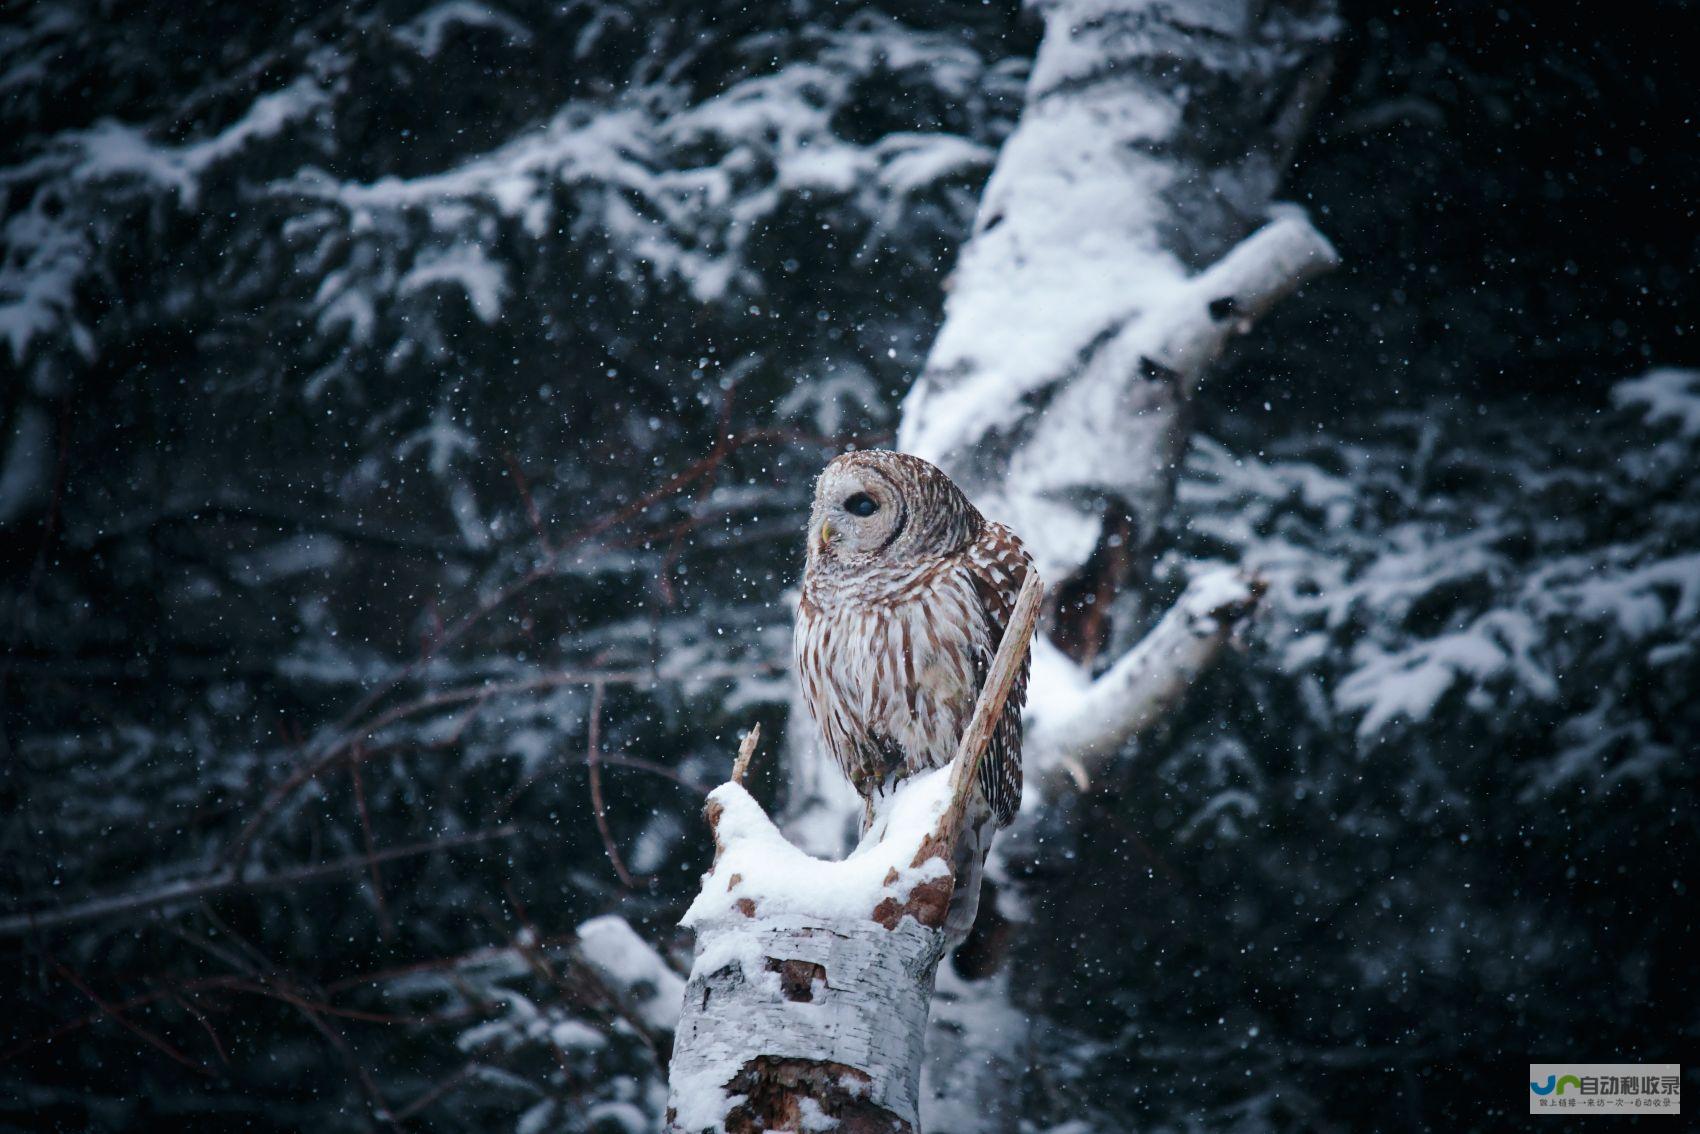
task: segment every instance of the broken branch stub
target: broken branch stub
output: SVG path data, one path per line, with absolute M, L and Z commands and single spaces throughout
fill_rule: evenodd
M 737 778 L 712 792 L 705 812 L 716 843 L 716 858 L 682 923 L 697 933 L 696 949 L 670 1064 L 669 1130 L 693 1134 L 829 1128 L 854 1134 L 913 1134 L 917 1129 L 920 1068 L 937 967 L 946 946 L 942 930 L 954 883 L 950 864 L 978 767 L 1028 650 L 1045 588 L 1030 572 L 951 765 L 911 777 L 896 789 L 876 830 L 843 861 L 817 860 L 791 845 Z
M 740 784 L 744 782 L 760 741 L 761 731 L 760 723 L 756 723 L 742 739 L 732 772 L 731 781 Z

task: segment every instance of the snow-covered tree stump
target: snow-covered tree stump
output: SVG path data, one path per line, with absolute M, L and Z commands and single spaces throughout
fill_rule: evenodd
M 935 978 L 946 944 L 943 927 L 954 884 L 951 863 L 977 770 L 1031 639 L 1044 592 L 1036 574 L 1029 574 L 967 729 L 950 766 L 911 778 L 886 799 L 862 843 L 842 862 L 817 859 L 792 846 L 741 783 L 756 737 L 747 737 L 731 780 L 710 794 L 706 815 L 716 841 L 716 858 L 683 922 L 697 933 L 696 952 L 677 1031 L 670 1073 L 669 1124 L 679 1133 L 836 1130 L 844 1134 L 895 1134 L 919 1130 L 919 1081 Z

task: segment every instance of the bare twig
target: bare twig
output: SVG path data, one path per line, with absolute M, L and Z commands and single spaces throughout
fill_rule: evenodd
M 324 1020 L 314 1004 L 286 989 L 274 988 L 273 992 L 278 999 L 295 1007 L 326 1040 L 342 1059 L 367 1100 L 375 1120 L 387 1126 L 400 1129 L 400 1124 L 392 1113 L 377 1084 L 345 1037 Z
M 148 1044 L 183 1066 L 204 1076 L 211 1076 L 211 1071 L 160 1037 L 130 1020 L 119 1008 L 101 997 L 71 970 L 58 961 L 50 957 L 49 962 L 52 968 L 96 1005 L 103 1014 Z
M 169 907 L 232 893 L 250 893 L 278 889 L 371 868 L 377 864 L 516 836 L 518 827 L 508 824 L 497 828 L 390 848 L 368 855 L 364 854 L 269 874 L 239 876 L 229 869 L 201 879 L 166 885 L 146 891 L 96 899 L 64 908 L 23 913 L 0 918 L 0 938 L 19 937 L 27 934 L 131 917 Z
M 441 1080 L 404 1107 L 395 1112 L 395 1119 L 399 1122 L 405 1122 L 460 1086 L 467 1082 L 480 1065 L 478 1061 L 474 1060 L 468 1062 L 457 1070 Z
M 948 846 L 953 846 L 958 838 L 980 764 L 989 745 L 1019 671 L 1026 659 L 1045 589 L 1037 571 L 1029 569 L 970 721 L 961 738 L 951 766 L 951 800 L 940 822 L 938 832 Z
M 376 857 L 377 852 L 369 810 L 366 799 L 363 779 L 360 769 L 361 761 L 357 758 L 350 761 L 349 765 L 359 816 L 364 848 L 370 864 L 370 880 L 379 916 L 381 933 L 386 938 L 394 935 L 394 925 L 389 913 L 384 893 L 382 877 Z
M 177 935 L 210 953 L 239 972 L 177 982 L 142 993 L 109 1006 L 123 1013 L 167 999 L 174 1000 L 211 992 L 234 992 L 275 998 L 276 993 L 259 978 L 246 963 L 201 938 L 177 931 Z M 451 971 L 464 966 L 520 953 L 514 945 L 479 949 L 447 957 L 434 958 L 339 978 L 321 986 L 325 995 L 333 995 L 427 972 Z M 417 1026 L 464 1021 L 469 1012 L 410 1014 L 364 1012 L 320 1003 L 317 1008 L 322 1013 L 373 1023 Z M 1 1065 L 36 1047 L 86 1028 L 108 1017 L 107 1010 L 99 1008 L 0 1050 Z M 566 946 L 575 939 L 570 933 L 540 937 L 530 948 Z
M 597 828 L 609 860 L 621 882 L 629 889 L 637 889 L 640 883 L 627 869 L 618 851 L 607 818 L 600 771 L 600 726 L 605 687 L 599 682 L 593 685 L 587 737 L 586 760 L 592 804 Z
M 760 741 L 761 729 L 758 721 L 743 738 L 733 767 L 731 779 L 733 783 L 743 784 Z
M 430 694 L 388 709 L 329 742 L 322 751 L 274 788 L 226 849 L 221 860 L 227 865 L 240 866 L 253 839 L 290 796 L 343 761 L 358 757 L 357 747 L 380 731 L 403 720 L 463 704 L 483 705 L 496 698 L 577 685 L 659 685 L 667 679 L 651 668 L 615 670 L 562 670 L 527 679 L 463 686 Z M 765 672 L 769 667 L 729 666 L 703 668 L 692 673 L 693 678 L 733 677 Z
M 228 1069 L 231 1065 L 224 1044 L 208 1019 L 189 999 L 173 990 L 168 998 L 185 1012 L 195 1019 L 209 1039 L 221 1063 Z
M 530 492 L 528 483 L 516 457 L 511 451 L 504 451 L 504 456 L 511 475 L 514 480 L 534 534 L 548 561 L 553 561 L 555 552 L 543 524 L 540 512 Z
M 610 753 L 599 753 L 598 762 L 601 766 L 624 768 L 641 771 L 666 779 L 683 788 L 705 797 L 712 788 L 693 781 L 673 769 L 659 763 L 642 758 Z M 553 767 L 544 767 L 527 777 L 514 787 L 504 799 L 501 808 L 501 814 L 510 815 L 519 798 L 525 791 L 557 770 Z M 584 756 L 579 756 L 579 762 L 584 762 Z

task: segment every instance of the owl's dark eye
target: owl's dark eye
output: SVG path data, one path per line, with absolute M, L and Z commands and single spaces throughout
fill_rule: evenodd
M 859 492 L 847 497 L 843 502 L 843 509 L 852 515 L 860 517 L 867 517 L 878 510 L 879 504 L 872 497 L 865 493 Z

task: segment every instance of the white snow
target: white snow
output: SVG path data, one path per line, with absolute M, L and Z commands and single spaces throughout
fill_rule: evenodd
M 942 935 L 905 914 L 890 930 L 871 916 L 884 900 L 906 901 L 917 884 L 949 875 L 948 865 L 932 856 L 919 869 L 912 865 L 949 803 L 949 768 L 914 776 L 893 794 L 859 847 L 841 862 L 817 859 L 790 845 L 743 786 L 728 783 L 711 792 L 719 854 L 681 923 L 697 931 L 697 951 L 677 1035 L 669 1098 L 682 1130 L 717 1129 L 740 1099 L 726 1088 L 749 1059 L 762 1055 L 840 1062 L 867 1072 L 872 1100 L 913 1124 L 932 970 L 942 951 Z M 817 965 L 821 974 L 804 1000 L 786 998 L 778 970 L 785 960 Z M 831 1129 L 821 1114 L 804 1125 L 811 1130 Z
M 981 204 L 975 233 L 952 276 L 945 319 L 922 375 L 905 400 L 896 446 L 966 476 L 980 510 L 1020 531 L 1044 578 L 1066 579 L 1091 555 L 1101 536 L 1102 497 L 1128 501 L 1140 532 L 1154 531 L 1166 510 L 1171 448 L 1181 435 L 1177 408 L 1235 324 L 1208 315 L 1211 300 L 1231 295 L 1247 319 L 1338 257 L 1297 210 L 1280 211 L 1209 269 L 1194 276 L 1168 244 L 1176 221 L 1166 201 L 1174 180 L 1190 171 L 1167 147 L 1180 125 L 1180 101 L 1133 84 L 1105 79 L 1104 56 L 1137 57 L 1144 25 L 1082 17 L 1093 5 L 1052 5 L 1020 125 L 1002 148 Z M 1007 467 L 992 484 L 970 482 L 1007 447 Z
M 1353 654 L 1358 667 L 1340 683 L 1334 698 L 1342 711 L 1364 711 L 1358 730 L 1359 738 L 1371 738 L 1396 717 L 1419 723 L 1427 719 L 1442 698 L 1459 681 L 1468 679 L 1478 686 L 1497 678 L 1508 678 L 1539 699 L 1552 700 L 1559 689 L 1553 675 L 1532 656 L 1532 648 L 1542 637 L 1530 616 L 1520 611 L 1498 608 L 1478 618 L 1465 630 L 1441 635 L 1392 652 L 1370 643 L 1362 643 Z
M 550 1127 L 555 1117 L 556 1102 L 547 1099 L 532 1106 L 522 1114 L 515 1127 L 515 1134 L 541 1134 Z
M 126 175 L 139 177 L 176 189 L 186 207 L 194 205 L 198 192 L 200 175 L 214 163 L 235 156 L 252 141 L 273 137 L 295 122 L 310 115 L 329 102 L 330 95 L 307 77 L 301 77 L 282 89 L 258 97 L 241 119 L 209 138 L 179 146 L 159 145 L 140 128 L 108 119 L 73 137 L 83 156 L 74 173 L 81 180 L 101 180 Z
M 531 33 L 514 18 L 492 7 L 464 0 L 451 0 L 434 6 L 396 30 L 395 36 L 427 58 L 432 58 L 442 49 L 452 29 L 458 26 L 493 29 L 502 32 L 511 42 L 526 44 L 531 42 Z
M 793 389 L 775 406 L 775 416 L 785 418 L 807 416 L 815 428 L 825 436 L 838 434 L 846 419 L 846 408 L 852 415 L 882 412 L 883 395 L 873 374 L 854 359 L 845 359 L 819 373 L 800 374 Z
M 670 811 L 657 811 L 648 819 L 631 845 L 626 857 L 631 870 L 640 875 L 649 875 L 660 869 L 685 835 L 684 827 L 676 814 Z
M 1619 382 L 1612 390 L 1612 398 L 1619 406 L 1640 407 L 1648 424 L 1657 424 L 1667 421 L 1675 422 L 1681 435 L 1686 438 L 1700 437 L 1700 370 L 1661 367 L 1649 370 L 1639 378 Z
M 801 1101 L 799 1120 L 801 1134 L 819 1134 L 836 1129 L 840 1124 L 838 1119 L 826 1114 L 817 1101 L 812 1098 L 806 1098 Z
M 1194 578 L 1180 598 L 1149 633 L 1102 674 L 1092 678 L 1041 636 L 1035 641 L 1028 704 L 1028 731 L 1024 757 L 1032 790 L 1024 792 L 1023 811 L 1038 807 L 1045 783 L 1060 770 L 1077 776 L 1115 753 L 1130 738 L 1153 721 L 1179 690 L 1192 682 L 1207 659 L 1213 655 L 1220 630 L 1215 614 L 1227 607 L 1250 602 L 1252 592 L 1245 578 L 1237 570 L 1205 569 Z
M 402 277 L 397 286 L 398 294 L 405 296 L 445 283 L 459 287 L 465 294 L 475 314 L 486 324 L 495 322 L 500 314 L 502 302 L 508 290 L 505 266 L 492 259 L 480 248 L 466 243 L 446 249 L 422 255 L 411 270 Z
M 231 561 L 233 573 L 248 586 L 261 586 L 309 572 L 328 570 L 340 560 L 344 550 L 342 541 L 333 536 L 318 534 L 302 534 L 241 555 L 233 556 Z
M 1592 559 L 1567 558 L 1556 562 L 1536 577 L 1539 585 L 1529 588 L 1542 605 L 1580 617 L 1609 620 L 1630 639 L 1643 639 L 1666 629 L 1672 622 L 1690 623 L 1700 618 L 1700 551 L 1639 563 L 1623 563 L 1612 570 Z
M 888 897 L 904 903 L 916 885 L 949 874 L 948 865 L 933 857 L 919 868 L 912 865 L 924 838 L 934 830 L 949 800 L 949 769 L 942 768 L 914 776 L 893 795 L 883 825 L 884 839 L 877 839 L 878 829 L 843 861 L 816 859 L 792 845 L 743 786 L 725 783 L 709 795 L 709 802 L 723 808 L 716 832 L 723 850 L 680 924 L 699 930 L 718 921 L 746 918 L 736 907 L 741 899 L 753 900 L 760 917 L 801 913 L 827 920 L 865 920 Z
M 65 325 L 74 343 L 87 360 L 93 357 L 92 338 L 85 326 L 72 315 L 76 309 L 75 287 L 90 263 L 91 251 L 84 233 L 50 212 L 44 194 L 38 194 L 28 209 L 20 210 L 6 220 L 0 245 L 7 253 L 0 257 L 0 334 L 9 342 L 14 362 L 21 366 L 32 339 Z
M 1203 572 L 1192 580 L 1178 605 L 1193 618 L 1204 624 L 1211 623 L 1217 611 L 1249 601 L 1251 592 L 1245 580 L 1240 573 L 1232 570 L 1218 569 Z
M 51 427 L 46 413 L 37 406 L 25 404 L 18 412 L 10 437 L 6 442 L 3 462 L 0 466 L 0 524 L 10 523 L 47 492 L 51 462 Z
M 609 1101 L 595 1104 L 585 1112 L 584 1119 L 587 1129 L 607 1132 L 613 1134 L 616 1130 L 623 1134 L 652 1134 L 653 1123 L 649 1115 L 632 1103 L 620 1101 Z
M 671 1032 L 677 1024 L 685 983 L 666 963 L 661 956 L 638 935 L 624 919 L 616 915 L 605 915 L 585 922 L 577 928 L 578 950 L 583 959 L 605 982 L 629 997 L 646 1026 L 661 1032 Z

